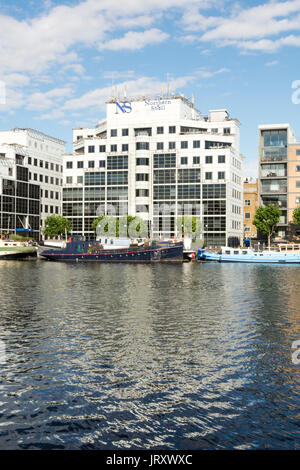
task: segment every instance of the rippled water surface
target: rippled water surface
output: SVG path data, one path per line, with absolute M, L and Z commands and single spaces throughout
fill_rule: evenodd
M 103 265 L 0 261 L 0 338 L 6 346 L 6 362 L 0 363 L 0 449 L 252 449 L 256 448 L 299 449 L 300 365 L 292 364 L 292 341 L 300 338 L 300 267 L 284 266 L 180 263 L 145 265 Z

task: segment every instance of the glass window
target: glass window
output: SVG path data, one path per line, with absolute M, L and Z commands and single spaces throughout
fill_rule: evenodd
M 78 161 L 77 164 L 77 168 L 83 168 L 84 166 L 84 162 L 82 161 Z
M 83 176 L 77 176 L 77 182 L 78 184 L 82 184 L 83 182 Z
M 198 139 L 197 141 L 193 141 L 193 148 L 200 148 L 200 142 Z
M 88 168 L 94 168 L 95 166 L 95 162 L 93 161 L 88 161 Z
M 127 128 L 123 129 L 122 130 L 122 136 L 128 136 L 129 134 L 129 129 Z
M 111 150 L 111 152 L 117 152 L 117 146 L 118 145 L 114 144 L 110 146 Z
M 218 158 L 218 163 L 225 163 L 225 155 L 219 155 Z
M 157 134 L 163 134 L 164 132 L 164 128 L 162 127 L 157 127 Z
M 218 172 L 218 179 L 225 179 L 225 172 L 221 171 L 223 172 Z
M 176 146 L 175 142 L 169 142 L 169 148 L 170 150 L 174 150 L 175 148 L 175 144 Z
M 188 147 L 188 141 L 181 141 L 181 148 L 183 149 L 187 149 Z
M 111 137 L 116 137 L 117 135 L 117 129 L 111 129 Z
M 164 148 L 164 143 L 162 142 L 157 142 L 157 150 L 163 150 Z
M 250 219 L 251 215 L 249 212 L 245 212 L 245 219 Z
M 205 163 L 208 164 L 212 164 L 213 162 L 213 157 L 211 156 L 206 156 L 205 159 Z
M 251 201 L 249 200 L 245 200 L 244 203 L 245 206 L 250 206 L 251 205 Z
M 212 178 L 212 172 L 206 172 L 205 175 L 205 179 L 207 180 L 211 180 Z
M 94 153 L 95 151 L 95 146 L 88 146 L 88 152 L 90 153 Z
M 123 153 L 125 150 L 127 153 L 128 149 L 128 144 L 122 144 L 122 149 Z
M 99 148 L 99 152 L 101 153 L 106 152 L 106 146 L 104 145 L 100 145 Z
M 136 145 L 136 150 L 149 150 L 149 143 L 147 142 L 137 142 Z
M 66 168 L 68 169 L 72 169 L 73 167 L 73 162 L 72 161 L 68 161 L 66 164 Z
M 188 162 L 188 157 L 181 157 L 181 164 L 187 164 Z
M 104 166 L 105 168 L 105 160 L 100 160 L 99 163 L 99 167 L 103 168 Z
M 296 171 L 299 172 L 300 170 L 300 165 L 297 165 L 296 167 Z
M 169 126 L 169 133 L 176 133 L 176 126 Z
M 200 157 L 198 156 L 194 156 L 193 159 L 193 164 L 200 164 Z

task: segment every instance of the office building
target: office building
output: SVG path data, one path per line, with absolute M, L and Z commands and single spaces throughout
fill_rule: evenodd
M 253 222 L 254 217 L 259 204 L 258 201 L 258 183 L 257 179 L 250 178 L 246 178 L 244 182 L 244 208 L 243 212 L 244 216 L 244 238 L 257 238 L 257 230 Z
M 181 96 L 155 99 L 147 98 L 117 100 L 113 99 L 107 103 L 107 116 L 94 128 L 78 128 L 73 130 L 73 154 L 64 156 L 63 195 L 63 215 L 71 220 L 74 233 L 83 234 L 87 239 L 95 237 L 91 226 L 100 205 L 106 214 L 113 213 L 117 216 L 125 214 L 138 215 L 148 222 L 151 236 L 156 237 L 177 236 L 179 232 L 177 222 L 180 215 L 186 214 L 198 217 L 202 221 L 203 236 L 209 246 L 218 246 L 230 243 L 239 244 L 243 231 L 243 207 L 242 158 L 239 151 L 239 120 L 230 117 L 226 109 L 211 110 L 208 115 L 201 115 L 195 108 L 192 102 Z

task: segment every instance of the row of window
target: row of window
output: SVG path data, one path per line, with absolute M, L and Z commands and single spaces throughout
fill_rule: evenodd
M 60 174 L 63 170 L 63 168 L 62 166 L 58 164 L 53 164 L 55 163 L 41 160 L 37 161 L 39 160 L 36 158 L 28 157 L 28 163 L 29 165 L 38 166 L 41 168 L 44 168 L 53 171 L 60 172 Z
M 59 208 L 58 206 L 54 206 L 50 205 L 51 206 L 45 205 L 41 205 L 41 212 L 43 212 L 52 214 L 56 213 L 54 214 L 59 214 Z
M 55 199 L 59 200 L 60 198 L 59 192 L 50 191 L 46 190 L 42 190 L 41 188 L 41 197 L 53 199 L 55 198 Z
M 50 177 L 47 175 L 40 174 L 34 173 L 33 176 L 33 180 L 36 181 L 40 181 L 38 182 L 54 185 L 58 185 L 56 186 L 62 185 L 62 179 L 58 178 Z M 33 174 L 29 173 L 29 178 L 32 179 L 32 175 Z
M 205 142 L 205 149 L 210 148 L 227 147 L 231 145 L 220 142 Z M 143 150 L 149 150 L 150 146 L 149 142 L 136 142 L 136 151 Z M 177 148 L 175 140 L 168 142 L 168 149 L 173 150 Z M 189 149 L 189 141 L 181 141 L 180 146 L 181 149 Z M 156 142 L 156 150 L 164 150 L 165 144 L 164 142 Z M 96 153 L 96 145 L 90 145 L 87 147 L 88 153 Z M 109 148 L 110 148 L 110 152 L 118 152 L 118 144 L 111 144 Z M 193 149 L 200 148 L 200 140 L 194 140 L 192 147 Z M 129 145 L 127 144 L 121 144 L 121 151 L 126 153 L 129 149 Z M 107 145 L 99 145 L 99 153 L 105 153 Z
M 135 135 L 138 135 L 139 131 L 144 132 L 148 131 L 147 132 L 147 133 L 150 137 L 152 134 L 152 128 L 148 128 L 144 129 L 134 129 L 135 133 Z M 156 128 L 156 133 L 160 135 L 165 133 L 165 130 L 163 126 L 159 126 L 157 127 Z M 168 133 L 171 134 L 175 134 L 176 132 L 176 126 L 172 125 L 173 126 L 168 126 Z M 117 137 L 118 135 L 118 130 L 116 129 L 111 129 L 110 132 L 110 136 L 113 137 Z M 124 127 L 121 131 L 121 135 L 124 136 L 128 136 L 129 134 L 129 129 Z M 230 135 L 232 129 L 228 128 L 224 128 L 223 130 L 223 134 L 226 135 Z M 210 133 L 216 134 L 219 132 L 219 128 L 212 128 Z M 188 132 L 187 128 L 181 127 L 180 131 L 183 132 Z M 191 128 L 190 132 L 193 132 L 194 130 L 195 129 Z M 201 129 L 206 132 L 208 130 L 206 129 Z

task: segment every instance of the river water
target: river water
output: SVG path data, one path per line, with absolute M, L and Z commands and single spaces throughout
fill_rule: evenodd
M 0 367 L 0 449 L 300 449 L 300 367 L 292 359 L 292 342 L 300 338 L 300 267 L 236 264 L 177 263 L 145 265 L 107 264 L 69 264 L 40 261 L 0 261 L 0 340 L 3 348 Z

